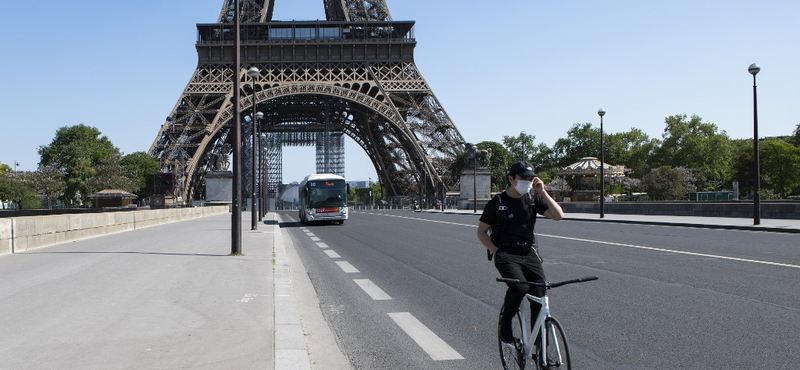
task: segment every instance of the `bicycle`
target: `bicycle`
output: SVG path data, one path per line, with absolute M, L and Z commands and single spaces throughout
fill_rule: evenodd
M 501 360 L 505 370 L 524 369 L 528 361 L 533 359 L 537 370 L 565 369 L 570 370 L 571 366 L 568 347 L 563 330 L 559 322 L 551 315 L 547 290 L 570 284 L 598 280 L 596 276 L 586 277 L 554 283 L 542 283 L 521 281 L 517 279 L 496 278 L 497 282 L 514 283 L 522 283 L 537 286 L 544 288 L 544 293 L 542 297 L 537 297 L 527 293 L 524 297 L 542 305 L 534 324 L 529 331 L 522 328 L 528 328 L 526 318 L 528 309 L 526 303 L 521 303 L 520 308 L 512 323 L 513 343 L 508 343 L 503 341 L 500 336 L 500 324 L 498 320 L 498 340 Z

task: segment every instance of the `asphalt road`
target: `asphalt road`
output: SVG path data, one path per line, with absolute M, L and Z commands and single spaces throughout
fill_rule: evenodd
M 566 330 L 575 369 L 796 369 L 800 359 L 798 337 L 800 330 L 800 244 L 796 235 L 759 232 L 548 220 L 540 219 L 537 226 L 546 275 L 553 281 L 596 274 L 601 280 L 559 288 L 551 292 L 551 308 Z M 321 308 L 341 348 L 355 369 L 499 369 L 496 338 L 496 320 L 505 287 L 493 279 L 498 275 L 475 236 L 476 215 L 425 214 L 406 211 L 353 212 L 345 225 L 304 225 L 292 222 L 281 223 L 288 231 L 319 296 Z M 286 213 L 281 218 L 297 220 L 296 213 Z

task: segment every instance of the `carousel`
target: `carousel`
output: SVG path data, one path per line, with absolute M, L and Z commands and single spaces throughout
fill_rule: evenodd
M 568 182 L 572 190 L 570 200 L 575 201 L 599 201 L 600 197 L 600 180 L 599 182 L 601 163 L 597 157 L 584 157 L 577 162 L 565 167 L 556 169 L 555 175 L 562 177 Z M 602 163 L 604 174 L 606 179 L 624 176 L 625 165 L 618 166 Z

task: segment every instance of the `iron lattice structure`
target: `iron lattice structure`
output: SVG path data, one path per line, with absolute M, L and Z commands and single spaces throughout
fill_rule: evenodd
M 174 196 L 189 200 L 203 183 L 205 172 L 212 169 L 214 155 L 230 155 L 231 133 L 236 111 L 232 105 L 234 77 L 241 80 L 242 145 L 250 147 L 253 143 L 248 137 L 255 98 L 256 110 L 266 114 L 259 123 L 267 160 L 257 166 L 267 171 L 269 192 L 274 194 L 282 182 L 282 146 L 313 145 L 317 147 L 317 171 L 344 174 L 344 135 L 350 137 L 369 155 L 388 196 L 403 195 L 420 190 L 430 194 L 441 194 L 454 184 L 446 183 L 447 166 L 464 148 L 465 142 L 415 65 L 413 53 L 416 44 L 413 21 L 393 21 L 384 0 L 324 0 L 327 21 L 272 22 L 274 0 L 241 0 L 241 66 L 233 67 L 234 0 L 225 0 L 217 24 L 198 24 L 198 66 L 179 100 L 161 128 L 149 152 L 161 162 L 163 173 L 172 173 Z M 242 150 L 244 185 L 253 172 L 248 148 Z M 254 66 L 261 71 L 256 79 L 250 78 L 246 72 Z

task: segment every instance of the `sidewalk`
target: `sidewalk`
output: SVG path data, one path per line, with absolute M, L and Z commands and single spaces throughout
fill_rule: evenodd
M 690 227 L 717 229 L 731 229 L 757 231 L 771 232 L 800 233 L 800 219 L 761 219 L 760 225 L 753 225 L 753 219 L 749 218 L 699 217 L 695 216 L 674 216 L 652 215 L 612 214 L 606 213 L 601 220 L 598 214 L 576 213 L 566 213 L 564 219 L 571 221 L 600 222 L 607 222 L 652 225 L 660 225 Z M 473 215 L 480 216 L 482 210 L 478 209 L 477 213 L 472 210 L 463 210 L 447 209 L 443 211 L 433 210 L 426 210 L 422 212 Z
M 279 214 L 270 212 L 256 230 L 250 230 L 249 212 L 242 214 L 242 256 L 231 256 L 231 214 L 223 214 L 80 240 L 8 255 L 0 256 L 0 334 L 4 344 L 0 349 L 0 370 L 33 370 L 55 368 L 95 370 L 122 369 L 263 369 L 304 370 L 319 369 L 350 370 L 349 363 L 338 347 L 320 308 L 317 296 L 286 229 L 279 226 Z

